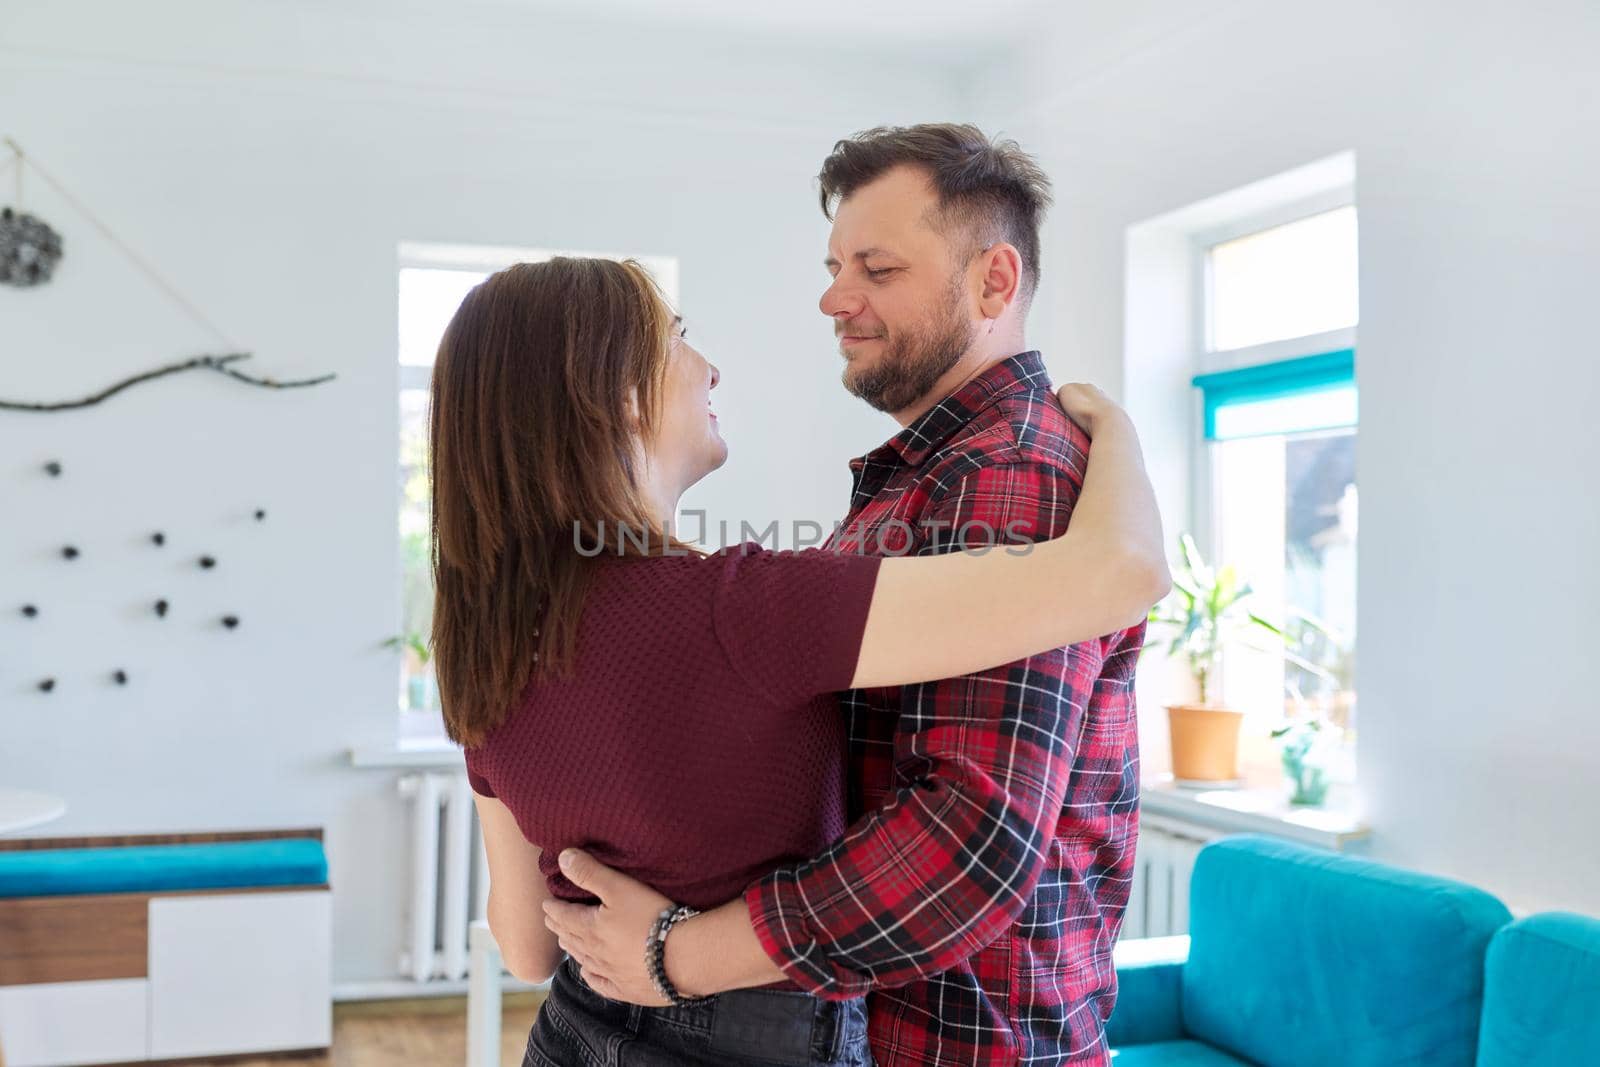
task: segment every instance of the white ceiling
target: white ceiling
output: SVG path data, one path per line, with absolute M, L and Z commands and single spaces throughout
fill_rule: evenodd
M 895 51 L 910 44 L 958 50 L 965 44 L 984 51 L 1016 41 L 1026 34 L 1030 16 L 1056 6 L 1041 0 L 901 0 L 637 0 L 475 0 L 480 4 L 534 12 L 654 25 L 666 23 L 745 34 L 775 33 L 838 43 L 842 51 L 854 53 L 881 45 Z

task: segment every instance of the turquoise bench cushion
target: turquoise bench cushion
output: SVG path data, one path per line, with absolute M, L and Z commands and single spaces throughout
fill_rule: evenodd
M 1176 1040 L 1124 1047 L 1112 1051 L 1111 1067 L 1249 1067 L 1249 1063 L 1198 1041 Z
M 10 851 L 0 851 L 0 898 L 289 885 L 319 885 L 327 881 L 327 864 L 322 842 L 309 837 L 257 841 Z
M 1600 920 L 1567 913 L 1545 913 L 1524 918 L 1499 931 L 1489 946 L 1478 1067 L 1519 1067 L 1526 1064 L 1583 1064 L 1600 1062 Z
M 1493 896 L 1469 885 L 1275 839 L 1245 835 L 1216 842 L 1201 851 L 1191 878 L 1190 954 L 1183 972 L 1182 1019 L 1186 1035 L 1261 1064 L 1302 1067 L 1427 1064 L 1431 1067 L 1473 1067 L 1483 1000 L 1484 958 L 1492 935 L 1511 919 L 1507 908 Z

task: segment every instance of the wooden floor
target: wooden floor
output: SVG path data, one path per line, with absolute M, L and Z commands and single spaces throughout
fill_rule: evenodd
M 329 1054 L 316 1056 L 231 1058 L 211 1061 L 188 1061 L 186 1067 L 403 1067 L 463 1067 L 466 1062 L 466 1003 L 464 997 L 341 1003 L 334 1004 L 333 1043 Z M 544 997 L 543 990 L 504 994 L 502 1014 L 502 1067 L 521 1067 L 528 1035 Z

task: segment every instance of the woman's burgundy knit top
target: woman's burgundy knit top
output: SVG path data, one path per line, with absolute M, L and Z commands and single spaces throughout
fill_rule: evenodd
M 528 840 L 541 848 L 540 866 L 555 897 L 593 901 L 560 873 L 555 860 L 562 848 L 577 847 L 678 902 L 705 909 L 740 896 L 748 884 L 780 865 L 810 860 L 845 830 L 846 733 L 833 692 L 847 688 L 854 675 L 879 559 L 820 551 L 773 552 L 748 544 L 711 555 L 599 560 L 580 620 L 573 673 L 566 680 L 534 678 L 509 718 L 465 754 L 471 787 L 506 804 Z

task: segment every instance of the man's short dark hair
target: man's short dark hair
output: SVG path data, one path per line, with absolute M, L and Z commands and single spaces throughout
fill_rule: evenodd
M 1023 302 L 1028 303 L 1036 289 L 1040 270 L 1039 230 L 1042 214 L 1051 202 L 1050 182 L 1038 164 L 1012 140 L 992 140 L 974 125 L 943 123 L 895 127 L 876 127 L 837 142 L 819 172 L 822 211 L 831 222 L 836 204 L 896 166 L 911 165 L 927 172 L 938 197 L 934 227 L 952 236 L 963 230 L 972 254 L 997 240 L 1006 240 L 1018 249 L 1024 268 Z

